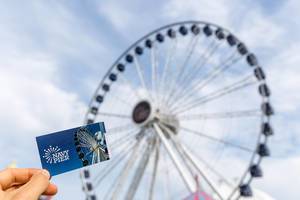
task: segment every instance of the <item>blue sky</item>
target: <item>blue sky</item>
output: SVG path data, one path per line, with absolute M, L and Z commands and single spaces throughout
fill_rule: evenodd
M 0 87 L 1 91 L 0 100 L 1 140 L 0 147 L 4 150 L 0 159 L 0 167 L 4 167 L 15 159 L 19 167 L 40 167 L 37 149 L 35 143 L 34 136 L 46 133 L 77 126 L 82 122 L 86 107 L 97 85 L 108 68 L 121 53 L 133 42 L 148 32 L 165 24 L 189 19 L 207 21 L 219 24 L 231 30 L 247 43 L 250 48 L 256 52 L 267 72 L 269 84 L 272 90 L 272 102 L 275 107 L 276 115 L 273 121 L 276 133 L 275 137 L 271 139 L 271 148 L 274 156 L 264 161 L 265 177 L 255 185 L 269 193 L 277 199 L 299 199 L 298 185 L 300 185 L 300 153 L 299 149 L 300 139 L 299 135 L 300 99 L 299 91 L 300 59 L 298 55 L 300 50 L 300 34 L 299 15 L 300 4 L 298 0 L 276 1 L 267 0 L 261 1 L 224 1 L 195 0 L 141 1 L 112 1 L 107 2 L 90 1 L 5 1 L 0 7 Z M 59 185 L 60 190 L 57 199 L 70 199 L 74 197 L 82 196 L 78 173 L 72 172 L 52 179 Z

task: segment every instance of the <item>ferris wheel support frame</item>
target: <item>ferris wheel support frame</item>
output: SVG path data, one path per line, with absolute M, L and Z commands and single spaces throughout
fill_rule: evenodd
M 153 198 L 154 186 L 155 184 L 157 171 L 160 154 L 159 151 L 160 145 L 160 141 L 158 140 L 156 140 L 155 148 L 155 152 L 154 161 L 153 170 L 152 172 L 150 185 L 149 189 L 149 193 L 148 200 L 152 200 Z
M 175 166 L 179 172 L 180 175 L 189 191 L 191 192 L 195 192 L 197 189 L 197 187 L 194 179 L 192 176 L 185 168 L 181 163 L 178 157 L 174 151 L 170 143 L 163 132 L 163 131 L 159 125 L 155 123 L 154 122 L 153 126 L 157 134 L 165 148 Z
M 128 190 L 125 197 L 126 200 L 130 200 L 133 199 L 140 182 L 144 174 L 146 168 L 149 161 L 150 156 L 153 151 L 155 143 L 155 138 L 148 138 L 146 150 L 144 152 L 141 156 L 141 158 L 138 164 L 138 166 L 136 172 L 135 172 Z
M 197 170 L 201 176 L 210 187 L 216 194 L 220 199 L 221 200 L 225 199 L 224 198 L 221 194 L 217 189 L 217 187 L 218 187 L 216 183 L 206 175 L 205 170 L 200 164 L 200 162 L 186 147 L 175 140 L 174 141 L 174 142 L 179 152 L 180 150 L 192 164 Z M 175 137 L 171 138 L 174 139 Z
M 209 174 L 207 173 L 205 173 L 205 169 L 200 165 L 200 161 L 198 160 L 196 156 L 195 156 L 183 145 L 178 141 L 178 139 L 170 129 L 164 125 L 162 125 L 163 127 L 168 133 L 170 137 L 170 139 L 174 144 L 175 147 L 177 151 L 183 154 L 192 164 L 197 170 L 200 174 L 201 176 L 207 183 L 220 199 L 221 200 L 223 200 L 224 199 L 220 193 L 216 188 L 217 188 L 217 184 L 205 174 Z
M 125 166 L 123 171 L 118 179 L 117 183 L 116 188 L 114 191 L 111 199 L 113 200 L 118 198 L 118 196 L 120 193 L 124 182 L 126 177 L 127 177 L 130 169 L 134 163 L 135 159 L 136 159 L 136 155 L 137 155 L 140 144 L 143 138 L 140 138 L 138 142 L 134 148 L 128 161 Z

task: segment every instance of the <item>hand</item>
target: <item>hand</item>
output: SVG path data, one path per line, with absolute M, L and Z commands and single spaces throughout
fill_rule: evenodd
M 35 169 L 24 169 L 10 168 L 4 170 L 0 172 L 0 200 L 38 200 L 41 195 L 55 195 L 57 192 L 57 187 L 49 181 L 50 177 L 49 172 L 45 170 Z

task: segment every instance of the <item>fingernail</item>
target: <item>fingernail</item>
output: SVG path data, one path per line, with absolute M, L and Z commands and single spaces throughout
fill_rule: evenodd
M 47 177 L 49 179 L 50 178 L 50 174 L 47 170 L 43 169 L 42 171 L 41 169 L 41 173 Z

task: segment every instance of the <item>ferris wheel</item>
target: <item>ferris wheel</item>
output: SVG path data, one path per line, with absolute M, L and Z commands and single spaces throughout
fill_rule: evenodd
M 273 109 L 269 101 L 270 90 L 266 83 L 266 76 L 255 55 L 237 37 L 227 30 L 215 24 L 197 21 L 187 21 L 167 25 L 151 32 L 135 42 L 116 60 L 101 81 L 91 101 L 85 118 L 87 124 L 99 121 L 105 121 L 107 131 L 105 135 L 111 160 L 83 170 L 80 174 L 86 199 L 186 199 L 202 193 L 207 199 L 224 200 L 232 200 L 253 195 L 250 185 L 254 178 L 262 177 L 261 160 L 270 154 L 267 144 L 268 139 L 273 133 L 269 118 L 273 115 Z M 220 191 L 219 182 L 227 185 L 230 190 Z
M 82 161 L 82 166 L 86 166 L 90 164 L 95 164 L 109 159 L 108 154 L 107 145 L 106 145 L 104 133 L 100 131 L 96 132 L 94 135 L 89 131 L 87 127 L 80 127 L 74 135 L 74 140 L 78 156 Z

